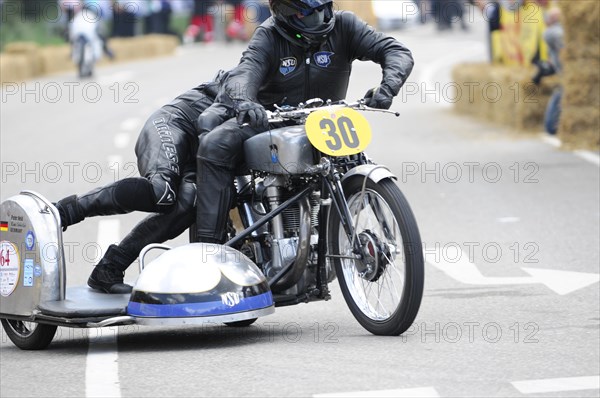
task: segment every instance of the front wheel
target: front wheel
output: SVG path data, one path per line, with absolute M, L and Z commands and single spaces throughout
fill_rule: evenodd
M 364 178 L 357 176 L 344 181 L 343 187 L 355 230 L 355 237 L 349 238 L 341 224 L 339 213 L 332 208 L 329 219 L 328 230 L 328 246 L 336 271 L 344 298 L 353 315 L 364 328 L 376 335 L 399 335 L 408 329 L 413 322 L 418 312 L 422 298 L 424 281 L 424 264 L 421 239 L 415 218 L 406 199 L 393 181 L 387 178 L 376 183 L 368 179 L 363 193 Z M 359 253 L 354 253 L 352 247 L 360 247 Z
M 18 348 L 25 350 L 41 350 L 47 348 L 53 339 L 57 329 L 57 326 L 17 320 L 1 319 L 2 326 L 10 339 Z

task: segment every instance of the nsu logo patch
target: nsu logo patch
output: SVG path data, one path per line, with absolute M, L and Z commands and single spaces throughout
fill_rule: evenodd
M 331 57 L 335 54 L 332 52 L 322 51 L 314 54 L 314 59 L 316 64 L 321 67 L 325 68 L 329 66 L 331 63 Z
M 292 72 L 296 69 L 297 63 L 297 59 L 294 57 L 287 57 L 282 59 L 281 60 L 280 69 L 280 73 L 285 76 L 286 75 Z

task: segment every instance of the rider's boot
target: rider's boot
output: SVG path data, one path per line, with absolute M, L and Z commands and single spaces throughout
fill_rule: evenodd
M 93 270 L 88 280 L 88 285 L 94 289 L 107 293 L 114 294 L 128 294 L 132 292 L 132 286 L 124 283 L 124 273 L 128 266 L 132 263 L 135 258 L 131 258 L 116 245 L 110 245 L 103 257 Z
M 81 209 L 78 205 L 77 200 L 77 195 L 71 195 L 61 200 L 54 204 L 58 211 L 61 221 L 61 225 L 64 232 L 69 225 L 75 224 L 83 220 L 85 216 Z
M 112 184 L 108 186 L 95 189 L 88 193 L 80 196 L 74 195 L 69 196 L 55 203 L 61 218 L 61 224 L 64 231 L 69 226 L 83 221 L 87 217 L 97 215 L 108 215 L 122 213 L 114 210 L 120 208 L 115 201 L 114 192 L 116 184 Z

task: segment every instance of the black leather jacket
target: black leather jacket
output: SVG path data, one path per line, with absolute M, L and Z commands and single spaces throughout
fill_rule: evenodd
M 206 131 L 217 125 L 215 115 L 219 114 L 222 120 L 227 118 L 223 113 L 225 108 L 228 116 L 233 118 L 236 103 L 243 101 L 257 102 L 272 110 L 274 104 L 295 106 L 299 103 L 312 98 L 330 99 L 334 101 L 345 99 L 348 87 L 353 60 L 370 60 L 381 65 L 383 72 L 382 85 L 387 85 L 396 96 L 412 70 L 414 62 L 410 51 L 402 44 L 393 38 L 376 31 L 349 11 L 335 12 L 335 26 L 325 42 L 318 47 L 307 49 L 292 43 L 279 34 L 275 26 L 274 18 L 270 18 L 257 29 L 241 59 L 239 65 L 230 72 L 222 87 L 217 99 L 219 109 L 209 109 L 200 118 L 213 119 L 205 124 L 199 120 L 200 130 Z

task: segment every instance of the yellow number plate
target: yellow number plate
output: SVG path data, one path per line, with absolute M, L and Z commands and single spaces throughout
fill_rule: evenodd
M 328 155 L 335 156 L 345 156 L 359 153 L 363 151 L 369 144 L 371 140 L 371 129 L 369 123 L 361 113 L 349 108 L 343 108 L 335 111 L 322 110 L 311 113 L 307 119 L 305 125 L 307 135 L 312 145 L 320 151 Z

